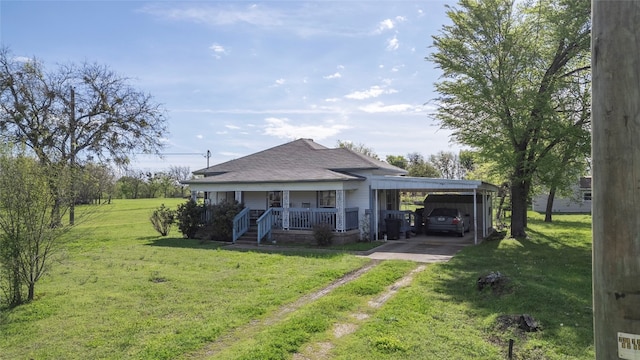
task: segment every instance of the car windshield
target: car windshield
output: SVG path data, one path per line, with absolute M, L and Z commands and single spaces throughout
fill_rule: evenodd
M 430 214 L 430 216 L 440 216 L 453 217 L 457 217 L 459 212 L 455 209 L 443 208 L 438 208 L 433 210 Z

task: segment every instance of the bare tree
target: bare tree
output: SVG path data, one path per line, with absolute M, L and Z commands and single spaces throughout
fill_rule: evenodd
M 43 166 L 59 163 L 71 168 L 70 173 L 75 174 L 76 165 L 80 159 L 96 158 L 104 162 L 113 162 L 117 164 L 128 164 L 131 153 L 138 152 L 158 154 L 163 146 L 161 139 L 165 136 L 166 130 L 164 111 L 162 107 L 153 101 L 152 97 L 130 86 L 128 78 L 120 76 L 103 65 L 88 63 L 63 65 L 48 73 L 43 64 L 35 58 L 24 61 L 11 55 L 8 49 L 2 48 L 0 53 L 0 135 L 6 142 L 23 143 L 33 151 Z M 70 222 L 74 219 L 71 207 Z
M 170 177 L 175 180 L 177 184 L 179 184 L 181 192 L 181 196 L 184 197 L 184 190 L 185 186 L 181 183 L 183 180 L 187 180 L 191 178 L 192 174 L 190 168 L 187 166 L 170 166 L 168 172 Z

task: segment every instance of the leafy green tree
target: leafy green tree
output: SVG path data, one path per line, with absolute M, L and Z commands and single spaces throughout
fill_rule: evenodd
M 437 116 L 443 127 L 454 131 L 454 139 L 477 150 L 483 158 L 493 159 L 498 171 L 509 174 L 512 210 L 511 235 L 517 237 L 526 235 L 528 201 L 535 175 L 554 148 L 570 133 L 585 126 L 584 119 L 555 116 L 559 113 L 576 111 L 575 93 L 571 89 L 584 82 L 590 67 L 590 1 L 568 0 L 525 2 L 510 0 L 460 0 L 457 7 L 450 7 L 447 13 L 452 23 L 442 27 L 440 34 L 433 37 L 434 53 L 426 58 L 435 63 L 443 72 L 442 80 L 436 83 L 436 89 L 439 93 Z
M 386 158 L 386 162 L 392 165 L 406 170 L 408 167 L 408 161 L 404 156 L 398 155 L 388 155 Z
M 415 177 L 424 177 L 437 178 L 441 177 L 440 172 L 432 165 L 425 160 L 424 156 L 416 152 L 407 154 L 408 168 L 408 175 Z
M 474 170 L 476 166 L 476 156 L 474 152 L 469 150 L 461 150 L 458 156 L 461 168 L 462 168 L 465 174 Z
M 0 284 L 7 296 L 7 304 L 12 307 L 34 299 L 36 283 L 46 274 L 61 243 L 61 236 L 69 227 L 51 225 L 56 222 L 55 214 L 52 210 L 58 199 L 50 190 L 51 178 L 57 180 L 59 188 L 64 188 L 68 185 L 63 183 L 69 181 L 67 172 L 59 171 L 54 166 L 44 167 L 35 159 L 28 156 L 21 149 L 16 154 L 3 148 L 0 152 L 0 273 L 1 271 Z M 70 201 L 65 201 L 61 203 L 69 205 Z
M 568 91 L 573 91 L 575 98 L 574 107 L 565 111 L 557 112 L 556 116 L 560 118 L 568 118 L 576 124 L 582 124 L 582 126 L 576 126 L 570 129 L 554 149 L 541 162 L 535 180 L 548 192 L 545 213 L 545 222 L 552 222 L 552 211 L 556 193 L 566 197 L 574 196 L 574 188 L 580 177 L 584 175 L 588 167 L 588 158 L 591 152 L 590 120 L 591 114 L 591 88 L 589 78 L 582 83 L 577 83 Z M 566 119 L 561 119 L 560 122 L 566 122 Z
M 110 197 L 113 193 L 115 182 L 113 173 L 110 167 L 105 164 L 98 164 L 91 162 L 84 163 L 86 164 L 79 165 L 76 180 L 76 204 L 88 204 L 94 202 L 100 204 L 103 197 Z
M 145 173 L 140 171 L 128 170 L 126 174 L 118 179 L 116 183 L 116 195 L 121 198 L 129 199 L 133 199 L 142 198 L 144 193 L 146 192 Z

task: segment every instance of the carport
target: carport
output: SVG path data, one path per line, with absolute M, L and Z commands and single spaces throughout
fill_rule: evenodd
M 478 229 L 482 230 L 481 236 L 484 238 L 489 235 L 489 231 L 493 226 L 492 221 L 492 194 L 497 193 L 499 189 L 497 186 L 482 181 L 474 180 L 463 180 L 428 178 L 399 176 L 372 176 L 370 180 L 372 219 L 373 229 L 378 229 L 380 221 L 379 217 L 380 211 L 380 197 L 383 192 L 394 191 L 397 193 L 404 191 L 409 192 L 421 192 L 429 194 L 466 194 L 472 197 L 474 240 L 474 244 L 478 244 Z M 378 241 L 378 231 L 374 231 L 374 237 Z M 482 223 L 478 224 L 479 217 Z

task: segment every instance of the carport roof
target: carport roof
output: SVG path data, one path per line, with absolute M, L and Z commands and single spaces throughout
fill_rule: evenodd
M 374 176 L 370 178 L 372 190 L 400 190 L 411 191 L 434 192 L 471 192 L 475 190 L 482 192 L 496 192 L 500 189 L 495 185 L 481 181 L 475 180 L 461 180 L 417 177 L 395 176 Z

